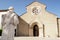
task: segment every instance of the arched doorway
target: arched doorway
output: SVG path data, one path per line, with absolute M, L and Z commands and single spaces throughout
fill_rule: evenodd
M 39 36 L 39 29 L 37 25 L 34 25 L 33 30 L 33 36 Z

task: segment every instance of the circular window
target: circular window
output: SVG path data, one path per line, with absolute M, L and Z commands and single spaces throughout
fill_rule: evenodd
M 36 8 L 35 6 L 32 10 L 33 13 L 37 14 L 38 12 L 37 6 Z

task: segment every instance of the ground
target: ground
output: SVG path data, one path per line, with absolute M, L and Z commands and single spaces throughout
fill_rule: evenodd
M 14 37 L 14 40 L 60 40 L 60 38 L 46 38 L 34 37 Z M 1 36 L 0 38 L 1 40 Z

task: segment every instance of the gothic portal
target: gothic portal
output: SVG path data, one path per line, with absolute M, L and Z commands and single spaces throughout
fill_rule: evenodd
M 37 25 L 34 25 L 33 30 L 33 36 L 39 36 L 39 29 Z

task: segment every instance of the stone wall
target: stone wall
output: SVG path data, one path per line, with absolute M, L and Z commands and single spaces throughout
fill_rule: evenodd
M 20 21 L 18 26 L 17 29 L 17 36 L 28 36 L 29 35 L 29 31 L 28 28 L 29 30 L 28 25 L 23 19 L 19 18 L 21 19 L 18 21 Z

